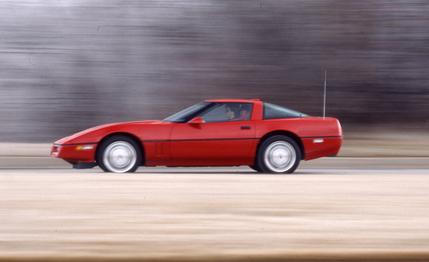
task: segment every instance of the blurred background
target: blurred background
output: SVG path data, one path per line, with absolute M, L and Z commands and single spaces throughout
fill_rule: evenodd
M 429 0 L 0 0 L 0 261 L 149 261 L 371 261 L 429 261 Z M 312 115 L 322 115 L 324 70 L 328 72 L 327 115 L 339 118 L 343 126 L 345 139 L 339 157 L 302 162 L 296 176 L 258 176 L 246 167 L 230 168 L 145 168 L 135 175 L 101 175 L 101 169 L 72 170 L 68 162 L 49 157 L 51 143 L 74 132 L 108 122 L 161 118 L 206 98 L 259 98 Z
M 160 119 L 184 107 L 207 98 L 237 97 L 244 98 L 260 98 L 313 115 L 322 115 L 323 73 L 328 69 L 328 115 L 340 118 L 347 134 L 356 136 L 379 129 L 386 133 L 400 133 L 407 137 L 408 132 L 427 134 L 429 127 L 429 2 L 425 0 L 369 0 L 355 1 L 333 0 L 148 0 L 123 1 L 117 0 L 9 0 L 0 3 L 0 142 L 50 142 L 79 130 L 107 122 L 146 119 Z

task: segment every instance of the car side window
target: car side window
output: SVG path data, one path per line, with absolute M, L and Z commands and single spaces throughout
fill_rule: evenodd
M 264 119 L 274 119 L 293 118 L 298 118 L 306 116 L 305 114 L 280 106 L 268 103 L 264 103 L 263 108 L 264 111 L 263 116 Z
M 207 122 L 219 122 L 238 121 L 242 121 L 249 120 L 251 116 L 252 110 L 252 103 L 217 103 L 214 107 L 210 108 L 207 112 L 205 112 L 200 116 Z

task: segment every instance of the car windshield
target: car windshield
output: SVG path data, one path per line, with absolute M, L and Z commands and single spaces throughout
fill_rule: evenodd
M 178 122 L 180 123 L 187 122 L 204 110 L 210 105 L 213 103 L 207 102 L 201 102 L 199 103 L 184 109 L 164 119 L 163 121 L 170 122 Z

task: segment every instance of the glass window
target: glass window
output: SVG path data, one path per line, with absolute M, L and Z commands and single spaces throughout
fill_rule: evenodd
M 164 119 L 163 121 L 170 122 L 177 122 L 182 123 L 186 122 L 190 120 L 204 110 L 211 106 L 214 103 L 206 102 L 203 102 L 196 104 L 180 111 Z
M 252 103 L 215 103 L 217 104 L 201 115 L 206 122 L 216 122 L 237 121 L 242 121 L 249 120 L 251 116 L 252 110 Z
M 298 118 L 306 116 L 305 114 L 280 106 L 268 103 L 264 103 L 264 119 L 271 119 L 292 118 Z

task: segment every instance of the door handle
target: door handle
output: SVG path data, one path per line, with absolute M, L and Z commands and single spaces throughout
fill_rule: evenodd
M 252 128 L 249 126 L 241 126 L 240 129 L 243 130 L 249 130 Z

